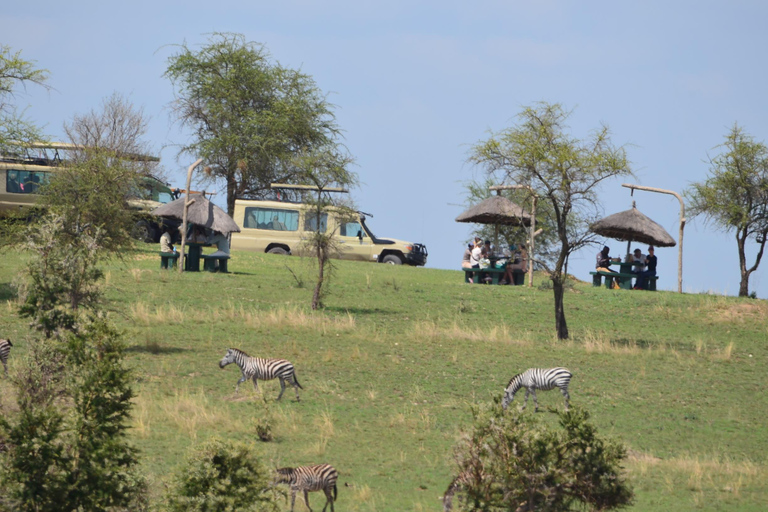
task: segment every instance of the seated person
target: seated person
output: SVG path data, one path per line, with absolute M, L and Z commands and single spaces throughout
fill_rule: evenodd
M 6 189 L 8 193 L 20 193 L 22 192 L 20 184 L 18 181 L 17 172 L 13 170 L 9 170 L 7 174 L 7 182 Z
M 505 268 L 505 273 L 500 282 L 500 284 L 507 284 L 509 285 L 514 284 L 514 270 L 521 270 L 526 271 L 528 268 L 527 251 L 524 244 L 520 244 L 519 248 L 513 244 L 509 246 L 509 248 L 512 255 L 510 262 L 508 262 Z
M 160 253 L 175 253 L 177 252 L 175 248 L 172 244 L 172 238 L 168 227 L 164 227 L 164 231 L 160 239 Z
M 472 264 L 470 262 L 472 254 L 473 244 L 469 243 L 463 255 L 462 266 L 462 268 L 471 268 Z
M 645 268 L 645 261 L 646 257 L 639 248 L 634 250 L 632 260 L 633 265 L 631 271 L 633 273 L 638 273 L 642 272 Z
M 596 259 L 596 271 L 600 272 L 617 273 L 609 268 L 611 262 L 620 261 L 616 258 L 611 258 L 609 255 L 610 250 L 608 246 L 604 246 L 602 250 L 597 254 Z M 612 283 L 612 287 L 618 286 L 617 282 L 614 277 L 613 279 L 606 277 L 606 279 L 611 279 Z
M 208 238 L 207 242 L 212 245 L 216 245 L 217 250 L 209 256 L 224 257 L 230 257 L 230 250 L 228 237 L 222 233 L 218 231 L 213 231 L 212 235 Z
M 198 225 L 194 225 L 194 228 L 188 233 L 187 240 L 188 242 L 197 243 L 206 243 L 207 239 L 204 227 Z
M 270 224 L 270 229 L 275 230 L 287 230 L 287 228 L 283 222 L 279 221 L 278 217 L 276 214 L 273 218 L 272 222 Z

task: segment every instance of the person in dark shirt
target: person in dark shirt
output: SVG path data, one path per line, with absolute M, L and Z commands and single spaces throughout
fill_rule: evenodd
M 656 277 L 657 258 L 654 253 L 654 246 L 648 246 L 648 254 L 645 260 L 646 268 L 643 272 L 639 273 L 634 289 L 645 289 L 647 285 L 648 277 Z

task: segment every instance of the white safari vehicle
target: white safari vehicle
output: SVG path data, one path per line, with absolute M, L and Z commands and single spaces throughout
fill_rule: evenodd
M 231 245 L 232 249 L 247 250 L 278 254 L 301 254 L 304 242 L 316 229 L 316 215 L 307 204 L 282 201 L 254 200 L 236 199 L 233 218 L 242 231 L 232 234 Z M 366 214 L 360 213 L 356 219 L 343 216 L 340 211 L 330 210 L 322 214 L 320 220 L 320 229 L 322 233 L 332 232 L 341 249 L 339 256 L 342 259 L 368 261 L 398 265 L 403 264 L 422 266 L 427 262 L 427 249 L 423 244 L 413 243 L 392 239 L 377 238 L 366 224 Z

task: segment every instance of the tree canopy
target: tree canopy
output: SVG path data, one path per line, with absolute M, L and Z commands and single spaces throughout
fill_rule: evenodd
M 13 154 L 20 149 L 17 143 L 9 145 L 9 142 L 29 142 L 43 139 L 40 129 L 24 117 L 13 100 L 19 92 L 19 87 L 25 88 L 28 83 L 48 88 L 48 71 L 36 67 L 34 62 L 23 59 L 20 51 L 14 52 L 10 46 L 0 45 L 0 151 L 4 154 Z
M 750 275 L 757 270 L 763 254 L 768 234 L 768 149 L 764 143 L 757 141 L 736 124 L 725 137 L 725 142 L 716 148 L 722 150 L 719 154 L 709 159 L 709 176 L 702 182 L 694 183 L 686 192 L 690 210 L 693 216 L 701 215 L 710 223 L 726 232 L 734 232 L 738 252 L 741 279 L 740 283 L 739 296 L 749 296 L 748 288 Z M 751 266 L 747 263 L 746 245 L 751 240 L 757 244 L 758 251 Z
M 178 53 L 170 57 L 165 75 L 176 88 L 176 97 L 171 106 L 173 114 L 182 127 L 192 131 L 192 141 L 182 147 L 182 153 L 205 159 L 212 179 L 223 179 L 226 183 L 228 212 L 232 215 L 235 197 L 246 196 L 260 198 L 268 195 L 270 182 L 297 183 L 297 170 L 292 160 L 298 153 L 307 153 L 336 144 L 340 133 L 330 104 L 310 76 L 272 61 L 265 47 L 259 43 L 247 42 L 242 34 L 214 33 L 203 47 L 197 51 L 181 43 Z
M 539 103 L 532 107 L 525 107 L 518 117 L 519 122 L 517 126 L 493 134 L 473 147 L 470 161 L 482 166 L 498 183 L 528 185 L 547 205 L 541 210 L 545 218 L 542 225 L 553 227 L 556 231 L 554 263 L 549 269 L 554 291 L 557 335 L 559 339 L 568 339 L 568 331 L 563 306 L 563 288 L 566 277 L 568 257 L 586 244 L 594 243 L 595 235 L 589 231 L 589 224 L 597 220 L 599 203 L 597 192 L 601 182 L 613 177 L 631 174 L 625 148 L 612 144 L 609 127 L 603 125 L 584 140 L 568 135 L 567 121 L 571 114 L 558 104 Z

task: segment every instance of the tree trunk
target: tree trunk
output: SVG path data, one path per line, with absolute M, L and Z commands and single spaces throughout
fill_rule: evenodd
M 324 252 L 322 248 L 318 247 L 318 269 L 319 271 L 318 278 L 313 295 L 311 307 L 312 310 L 317 310 L 320 305 L 320 300 L 321 290 L 324 278 L 325 256 Z
M 564 286 L 562 274 L 556 273 L 552 275 L 554 297 L 557 338 L 560 340 L 568 339 L 569 335 L 564 310 Z
M 745 248 L 746 234 L 745 230 L 740 230 L 736 235 L 739 257 L 739 264 L 741 280 L 740 279 L 739 297 L 748 297 L 749 295 L 748 289 L 750 272 L 746 269 L 746 259 Z
M 237 189 L 236 174 L 233 170 L 227 174 L 227 212 L 230 216 L 234 216 L 234 209 L 235 201 L 237 194 Z

